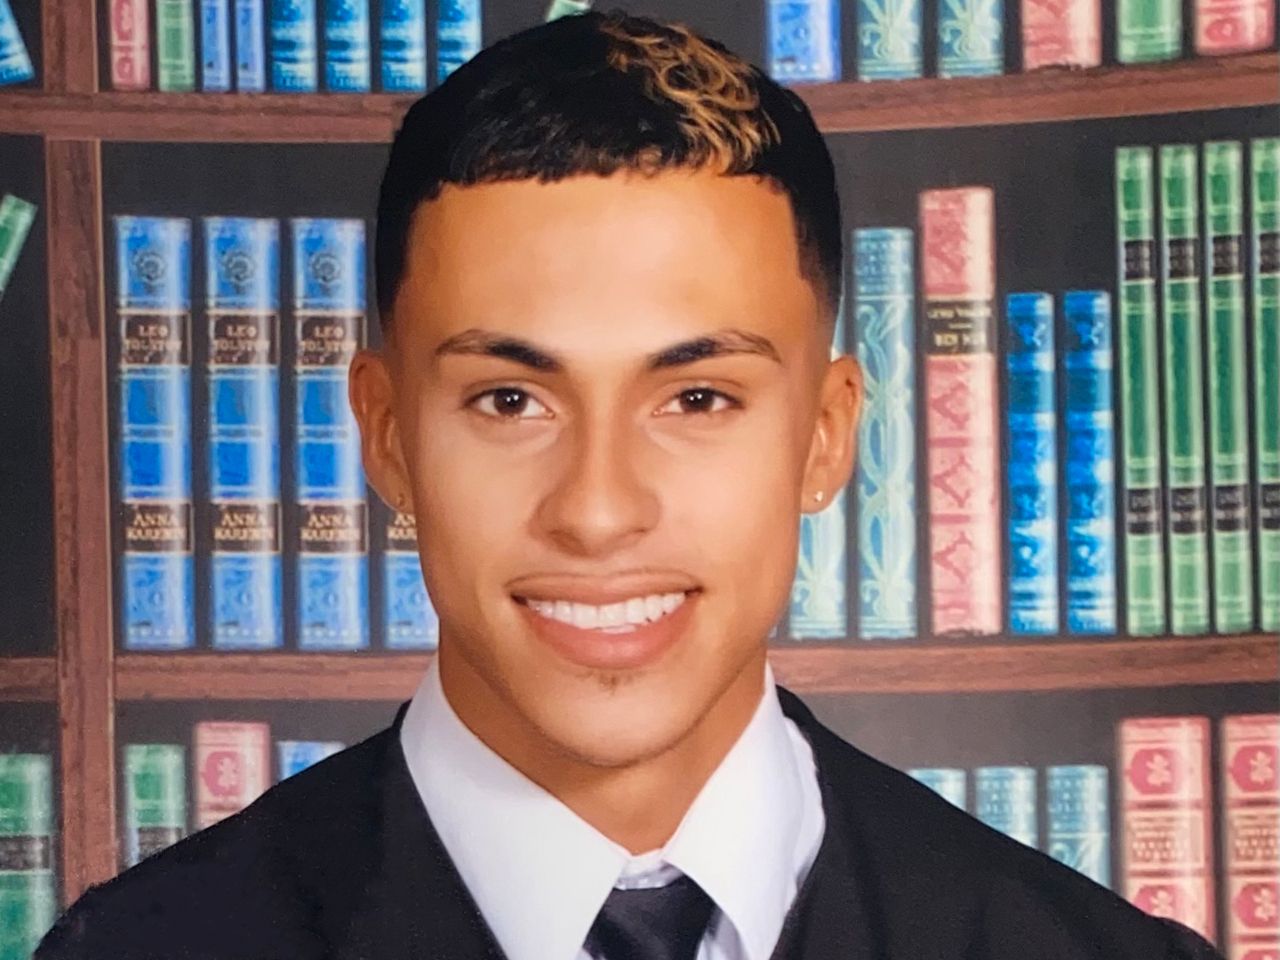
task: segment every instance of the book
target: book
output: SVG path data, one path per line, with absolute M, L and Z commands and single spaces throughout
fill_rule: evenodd
M 1114 634 L 1117 629 L 1115 537 L 1115 450 L 1112 390 L 1112 311 L 1110 294 L 1097 290 L 1071 290 L 1064 294 L 1062 348 L 1064 448 L 1063 479 L 1067 504 L 1064 535 L 1066 543 L 1066 617 L 1069 634 Z
M 989 187 L 928 190 L 920 198 L 923 245 L 923 288 L 925 300 L 925 377 L 929 534 L 933 634 L 997 634 L 1001 626 L 1001 531 L 998 471 L 997 392 L 993 321 L 995 289 L 994 246 L 994 193 Z
M 294 436 L 297 551 L 297 601 L 298 645 L 303 649 L 361 649 L 369 646 L 368 589 L 368 530 L 366 492 L 358 427 L 348 400 L 347 367 L 364 340 L 366 289 L 365 276 L 366 258 L 363 220 L 294 218 L 291 222 L 294 278 L 294 322 L 296 331 Z
M 894 80 L 923 77 L 923 60 L 922 0 L 857 0 L 856 11 L 857 58 L 857 78 L 861 81 Z
M 113 89 L 123 91 L 136 91 L 147 90 L 151 88 L 150 31 L 147 0 L 108 0 L 110 82 Z
M 1051 857 L 1083 874 L 1103 886 L 1110 887 L 1111 872 L 1110 814 L 1107 767 L 1093 764 L 1052 765 L 1046 769 L 1048 825 L 1047 852 Z
M 191 221 L 181 218 L 117 216 L 115 220 L 117 275 L 117 317 L 120 342 L 118 377 L 120 422 L 117 443 L 117 487 L 123 546 L 119 584 L 125 649 L 186 649 L 195 645 L 192 510 L 190 278 Z
M 1254 395 L 1254 427 L 1253 446 L 1257 472 L 1259 624 L 1263 631 L 1280 632 L 1280 137 L 1252 139 L 1250 146 L 1250 174 L 1252 254 L 1251 263 Z
M 0 86 L 21 83 L 35 79 L 35 73 L 31 59 L 8 0 L 0 0 Z
M 201 65 L 200 86 L 203 92 L 225 92 L 230 90 L 232 82 L 231 67 L 230 0 L 200 0 L 200 20 Z
M 1280 955 L 1280 812 L 1280 713 L 1225 716 L 1221 723 L 1221 777 L 1224 802 L 1223 821 L 1223 864 L 1225 879 L 1223 902 L 1226 915 L 1226 960 L 1253 960 Z
M 271 13 L 270 28 L 270 59 L 271 85 L 274 90 L 288 92 L 316 92 L 318 83 L 317 0 L 269 0 Z
M 1023 70 L 1027 71 L 1056 66 L 1086 68 L 1099 66 L 1102 62 L 1101 0 L 1021 0 Z
M 276 742 L 279 771 L 278 779 L 283 780 L 344 749 L 346 744 L 338 742 L 281 740 Z
M 789 622 L 790 634 L 793 639 L 839 639 L 848 635 L 846 582 L 847 560 L 847 490 L 841 490 L 819 512 L 802 514 L 800 522 L 798 560 L 791 592 Z
M 1182 6 L 1181 0 L 1118 0 L 1116 10 L 1117 59 L 1122 64 L 1129 64 L 1173 60 L 1182 55 L 1183 29 Z
M 854 483 L 857 494 L 858 634 L 863 639 L 905 638 L 917 635 L 917 550 L 914 230 L 901 228 L 871 228 L 854 230 L 854 333 L 857 355 L 863 374 L 863 405 L 858 431 L 858 451 Z
M 279 223 L 272 218 L 206 217 L 204 223 L 206 262 L 208 425 L 208 542 L 210 546 L 210 601 L 212 646 L 216 649 L 266 649 L 283 647 L 283 612 L 281 538 L 279 331 Z
M 1169 518 L 1170 628 L 1174 635 L 1204 634 L 1210 627 L 1208 557 L 1205 427 L 1202 364 L 1199 197 L 1197 149 L 1194 145 L 1172 144 L 1159 147 L 1159 174 L 1162 228 L 1160 293 L 1163 318 L 1163 345 L 1166 458 L 1165 464 Z
M 938 47 L 937 75 L 942 78 L 1000 75 L 1004 72 L 1004 0 L 940 0 L 937 13 Z
M 413 514 L 387 509 L 388 518 L 385 528 L 383 567 L 384 645 L 390 649 L 419 649 L 432 650 L 438 648 L 439 622 L 424 583 Z
M 3 295 L 34 221 L 37 209 L 35 205 L 21 198 L 11 194 L 5 194 L 0 201 L 0 298 Z
M 322 0 L 324 7 L 324 72 L 326 89 L 344 92 L 369 92 L 371 85 L 371 66 L 370 23 L 369 0 Z
M 1212 796 L 1208 787 L 1209 725 L 1207 718 L 1195 716 L 1131 717 L 1119 723 L 1117 749 L 1120 785 L 1122 853 L 1121 895 L 1145 912 L 1179 921 L 1214 942 L 1216 935 L 1212 833 Z
M 1275 43 L 1275 18 L 1273 4 L 1267 0 L 1194 0 L 1195 52 L 1202 56 L 1224 55 L 1266 49 Z
M 482 21 L 481 0 L 439 0 L 436 30 L 437 52 L 437 83 L 442 83 L 451 73 L 478 53 L 482 45 Z
M 1037 770 L 1031 766 L 986 766 L 975 769 L 975 816 L 989 826 L 1033 849 L 1038 843 Z
M 146 744 L 127 744 L 124 748 L 124 866 L 131 866 L 175 843 L 186 835 L 188 819 L 186 749 L 178 744 L 150 743 Z
M 549 22 L 567 16 L 583 13 L 591 9 L 592 0 L 550 0 L 544 18 L 544 22 Z
M 1167 625 L 1163 534 L 1164 528 L 1157 336 L 1159 320 L 1157 301 L 1154 165 L 1152 149 L 1147 147 L 1119 147 L 1115 156 L 1115 175 L 1119 303 L 1119 347 L 1122 423 L 1124 502 L 1125 603 L 1127 632 L 1135 637 L 1164 634 Z
M 765 47 L 769 75 L 780 84 L 833 82 L 841 78 L 840 0 L 766 0 L 765 19 L 766 40 Z
M 1219 634 L 1248 632 L 1253 626 L 1253 566 L 1250 467 L 1244 245 L 1243 149 L 1240 142 L 1217 141 L 1204 144 L 1203 197 L 1206 232 L 1205 261 L 1207 304 L 1209 448 L 1211 479 L 1213 626 Z
M 194 14 L 191 0 L 156 0 L 156 42 L 158 89 L 164 92 L 187 92 L 195 90 L 196 83 Z
M 427 68 L 425 0 L 383 0 L 380 23 L 381 87 L 386 92 L 423 92 L 426 88 Z
M 236 89 L 241 92 L 263 92 L 266 87 L 266 40 L 264 22 L 263 0 L 233 0 L 235 13 Z
M 914 768 L 907 771 L 909 775 L 929 788 L 960 809 L 966 809 L 967 774 L 965 770 L 952 768 Z
M 1006 425 L 1007 531 L 1009 552 L 1008 597 L 1008 630 L 1015 635 L 1043 635 L 1059 631 L 1058 576 L 1058 486 L 1054 299 L 1049 293 L 1017 292 L 1006 297 Z
M 265 791 L 270 784 L 270 737 L 268 724 L 263 723 L 204 721 L 195 724 L 194 733 L 196 830 L 204 829 L 241 810 Z
M 53 924 L 58 912 L 59 901 L 54 878 L 52 840 L 54 823 L 52 757 L 39 753 L 0 754 L 0 921 L 0 960 L 28 960 L 39 941 Z

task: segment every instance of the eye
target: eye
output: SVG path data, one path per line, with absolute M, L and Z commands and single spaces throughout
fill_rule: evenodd
M 484 392 L 472 398 L 469 402 L 478 412 L 490 417 L 510 420 L 547 418 L 551 416 L 550 411 L 530 394 L 526 391 L 515 387 L 499 387 Z
M 740 408 L 741 404 L 733 397 L 708 387 L 695 387 L 681 391 L 656 412 L 660 414 L 703 414 L 718 413 L 726 410 Z

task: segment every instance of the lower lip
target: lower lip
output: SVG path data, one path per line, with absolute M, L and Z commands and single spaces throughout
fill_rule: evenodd
M 576 665 L 593 669 L 616 670 L 636 669 L 653 663 L 681 637 L 688 622 L 698 593 L 687 594 L 683 603 L 673 611 L 656 621 L 634 626 L 632 631 L 612 633 L 593 629 L 584 629 L 542 616 L 534 611 L 524 602 L 515 601 L 531 625 L 535 634 L 563 657 Z

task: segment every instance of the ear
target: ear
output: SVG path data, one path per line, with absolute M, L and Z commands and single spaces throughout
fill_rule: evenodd
M 388 506 L 403 513 L 414 514 L 411 477 L 407 468 L 396 411 L 394 384 L 386 358 L 375 350 L 361 349 L 354 357 L 349 369 L 348 386 L 349 401 L 360 428 L 362 457 L 366 476 L 370 484 Z
M 855 439 L 862 403 L 862 376 L 860 366 L 852 356 L 842 355 L 831 360 L 827 366 L 820 392 L 818 412 L 803 481 L 801 512 L 817 512 L 823 509 L 844 489 L 852 473 L 855 457 Z

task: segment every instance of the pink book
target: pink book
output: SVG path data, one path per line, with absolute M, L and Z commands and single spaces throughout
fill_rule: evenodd
M 1023 67 L 1026 72 L 1048 66 L 1093 67 L 1101 65 L 1101 0 L 1022 0 Z
M 1127 718 L 1119 726 L 1118 753 L 1121 770 L 1122 890 L 1127 899 L 1149 914 L 1175 919 L 1212 941 L 1217 940 L 1213 892 L 1212 801 L 1209 785 L 1209 720 L 1204 717 Z
M 1228 716 L 1221 723 L 1221 776 L 1224 801 L 1223 852 L 1225 873 L 1224 906 L 1227 921 L 1226 942 L 1228 960 L 1275 960 L 1280 957 L 1280 837 L 1280 714 Z
M 1275 35 L 1275 24 L 1272 0 L 1195 0 L 1195 49 L 1199 55 L 1220 55 L 1265 49 L 1273 44 Z
M 997 415 L 997 384 L 993 321 L 995 289 L 994 246 L 994 193 L 989 187 L 928 190 L 920 198 L 925 308 L 925 359 L 927 458 L 933 634 L 997 634 L 1001 628 L 1001 558 Z
M 195 725 L 196 799 L 196 829 L 203 829 L 244 808 L 268 788 L 270 775 L 270 727 L 264 723 L 222 722 L 200 722 Z
M 147 0 L 110 0 L 109 12 L 110 20 L 110 40 L 111 84 L 113 89 L 134 91 L 151 89 L 148 8 Z

